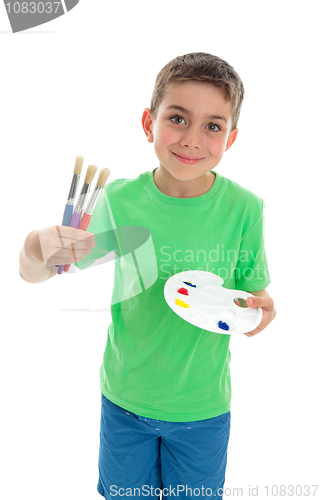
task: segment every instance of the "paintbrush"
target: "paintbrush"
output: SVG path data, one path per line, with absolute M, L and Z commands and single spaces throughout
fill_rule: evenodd
M 72 216 L 70 221 L 69 226 L 74 228 L 78 228 L 83 208 L 85 204 L 87 196 L 89 192 L 91 183 L 92 183 L 94 177 L 97 170 L 97 167 L 93 165 L 89 165 L 86 174 L 83 186 L 76 205 Z M 58 270 L 58 274 L 61 274 L 64 268 L 64 265 L 60 265 Z
M 70 188 L 68 197 L 63 216 L 62 225 L 65 226 L 69 226 L 72 215 L 73 214 L 74 202 L 77 192 L 79 184 L 81 172 L 82 170 L 84 159 L 82 156 L 77 156 L 75 163 L 73 176 Z M 56 267 L 60 267 L 57 264 Z
M 95 189 L 94 190 L 83 214 L 79 224 L 78 229 L 86 230 L 89 225 L 93 212 L 101 193 L 104 186 L 110 174 L 110 170 L 107 168 L 103 168 L 100 172 Z M 70 264 L 64 266 L 64 271 L 67 272 L 70 267 Z
M 82 156 L 77 156 L 76 158 L 73 177 L 72 180 L 67 201 L 64 212 L 63 218 L 62 225 L 69 226 L 70 222 L 73 212 L 74 202 L 77 192 L 79 184 L 81 172 L 82 170 L 84 159 Z

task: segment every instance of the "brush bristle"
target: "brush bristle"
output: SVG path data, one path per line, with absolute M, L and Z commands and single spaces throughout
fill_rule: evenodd
M 82 168 L 83 166 L 84 158 L 81 156 L 77 156 L 76 159 L 74 169 L 74 174 L 79 175 L 81 175 Z
M 96 172 L 98 168 L 97 167 L 93 165 L 89 165 L 87 168 L 86 174 L 84 182 L 88 184 L 91 184 L 95 175 Z
M 101 169 L 97 183 L 97 185 L 103 188 L 110 174 L 110 170 L 108 168 L 105 168 Z

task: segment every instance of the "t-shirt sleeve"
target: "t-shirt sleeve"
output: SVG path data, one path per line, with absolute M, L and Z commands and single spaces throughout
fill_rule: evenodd
M 113 256 L 119 252 L 119 247 L 117 235 L 117 231 L 107 193 L 107 184 L 103 189 L 92 215 L 87 231 L 94 234 L 96 246 L 91 251 L 89 255 L 85 256 L 82 260 L 75 263 L 75 266 L 82 270 L 83 270 L 95 263 L 98 264 L 98 259 L 101 264 L 110 260 L 112 260 Z M 111 253 L 109 252 L 115 252 L 115 254 Z
M 248 228 L 244 229 L 241 240 L 237 265 L 235 272 L 235 279 L 236 289 L 251 292 L 265 289 L 271 282 L 265 249 L 264 234 L 264 201 L 260 199 L 259 208 L 255 207 L 254 212 L 259 214 L 258 217 Z

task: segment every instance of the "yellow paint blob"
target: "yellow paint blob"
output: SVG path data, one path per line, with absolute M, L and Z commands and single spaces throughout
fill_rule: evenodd
M 178 299 L 175 299 L 175 304 L 180 306 L 182 307 L 189 308 L 189 305 L 183 301 Z

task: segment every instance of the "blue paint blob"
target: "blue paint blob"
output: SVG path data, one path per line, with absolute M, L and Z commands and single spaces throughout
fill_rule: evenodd
M 226 322 L 220 321 L 218 323 L 218 327 L 223 330 L 228 331 L 230 327 L 229 326 Z
M 196 287 L 196 285 L 194 285 L 190 282 L 188 282 L 184 281 L 183 283 L 187 285 L 192 287 Z

